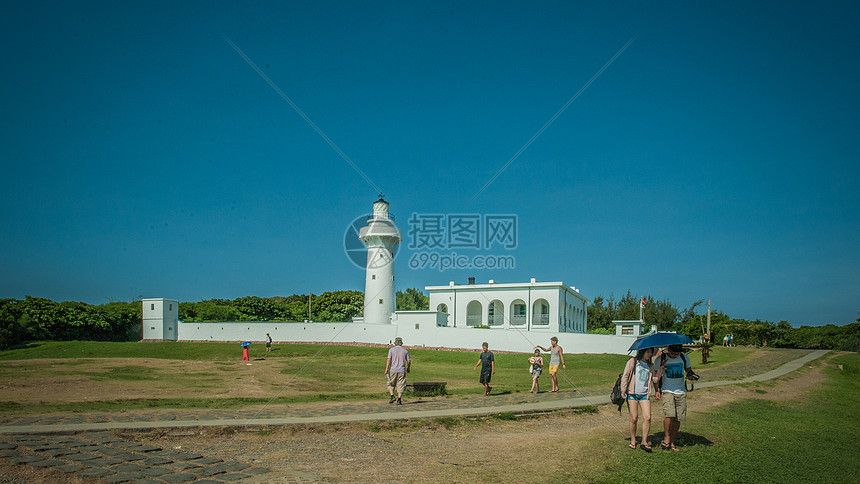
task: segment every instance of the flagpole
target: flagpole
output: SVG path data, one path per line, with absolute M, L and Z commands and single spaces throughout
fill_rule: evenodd
M 711 316 L 711 301 L 709 298 L 708 304 L 707 325 L 707 333 L 710 339 Z

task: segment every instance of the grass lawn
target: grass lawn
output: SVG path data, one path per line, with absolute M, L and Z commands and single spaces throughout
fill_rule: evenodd
M 0 410 L 11 413 L 111 411 L 148 408 L 234 408 L 253 405 L 376 399 L 385 391 L 383 374 L 387 349 L 381 348 L 300 344 L 278 344 L 266 355 L 264 345 L 252 345 L 250 367 L 241 362 L 241 347 L 234 343 L 208 342 L 164 342 L 152 343 L 74 341 L 70 342 L 36 342 L 19 349 L 0 352 L 0 382 L 6 389 L 0 391 Z M 478 372 L 473 369 L 478 359 L 478 352 L 432 350 L 412 348 L 409 352 L 414 362 L 408 381 L 445 381 L 450 395 L 471 395 L 479 391 Z M 607 393 L 624 366 L 628 356 L 566 354 L 567 369 L 560 372 L 561 390 L 581 390 L 590 395 Z M 778 365 L 772 356 L 784 359 L 796 358 L 783 351 L 756 350 L 752 348 L 720 348 L 706 369 L 697 364 L 698 353 L 691 353 L 692 364 L 707 380 L 709 371 L 719 372 L 756 362 L 765 364 L 766 369 L 746 368 L 760 373 Z M 493 378 L 494 394 L 527 392 L 531 385 L 527 359 L 532 354 L 496 354 L 496 374 Z M 15 387 L 45 388 L 44 397 L 23 398 Z M 542 390 L 550 389 L 549 375 L 541 376 Z M 94 392 L 81 399 L 84 384 Z
M 234 343 L 206 342 L 162 342 L 154 343 L 73 341 L 69 342 L 37 342 L 18 349 L 0 352 L 0 382 L 7 390 L 0 390 L 0 410 L 11 413 L 110 411 L 147 408 L 233 408 L 250 405 L 376 399 L 385 392 L 384 371 L 387 348 L 295 344 L 278 344 L 266 355 L 264 345 L 252 345 L 250 366 L 241 362 L 241 347 Z M 413 365 L 408 381 L 445 381 L 450 395 L 471 395 L 479 390 L 479 371 L 473 369 L 478 359 L 478 352 L 432 350 L 410 348 Z M 601 394 L 608 391 L 627 359 L 624 355 L 590 355 L 570 354 L 566 356 L 567 370 L 561 371 L 560 386 L 562 390 L 576 389 Z M 527 392 L 532 384 L 527 361 L 530 354 L 496 354 L 496 373 L 493 379 L 494 394 Z M 104 390 L 101 397 L 76 398 L 76 387 L 94 382 L 116 391 Z M 45 396 L 24 401 L 14 387 L 46 388 Z M 260 389 L 261 393 L 243 396 L 233 389 L 243 385 Z M 544 375 L 541 382 L 544 390 L 549 388 L 549 376 Z M 74 382 L 72 387 L 62 385 L 62 377 Z M 48 381 L 60 386 L 51 392 Z
M 759 399 L 743 400 L 702 412 L 691 406 L 687 422 L 681 425 L 680 452 L 662 451 L 657 446 L 652 454 L 625 449 L 622 440 L 610 447 L 596 438 L 585 450 L 588 464 L 566 473 L 561 479 L 580 482 L 629 482 L 646 480 L 660 482 L 860 482 L 860 448 L 856 441 L 860 429 L 860 357 L 856 354 L 845 354 L 832 359 L 823 370 L 828 379 L 812 389 L 800 392 L 791 401 L 776 401 Z M 662 419 L 654 419 L 656 436 L 652 432 L 652 439 L 662 438 Z M 833 367 L 842 364 L 844 371 Z M 658 409 L 654 417 L 662 415 Z

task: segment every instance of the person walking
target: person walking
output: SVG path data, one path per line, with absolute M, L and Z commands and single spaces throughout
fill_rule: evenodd
M 484 396 L 488 396 L 492 388 L 490 385 L 491 377 L 495 372 L 494 357 L 493 353 L 488 350 L 488 342 L 482 342 L 482 352 L 479 356 L 479 359 L 473 369 L 477 369 L 480 364 L 481 368 L 479 381 L 484 387 Z
M 653 347 L 638 350 L 636 355 L 628 360 L 622 376 L 622 395 L 627 401 L 630 419 L 629 424 L 630 440 L 629 447 L 634 450 L 637 446 L 636 433 L 637 424 L 640 413 L 642 417 L 642 432 L 641 447 L 648 452 L 652 450 L 648 437 L 651 423 L 651 412 L 650 397 L 653 393 L 653 379 L 655 371 L 651 361 L 654 351 Z
M 552 388 L 551 392 L 555 392 L 559 391 L 557 374 L 559 366 L 566 370 L 566 366 L 564 360 L 562 347 L 558 345 L 558 338 L 554 335 L 551 339 L 551 344 L 550 348 L 546 348 L 539 346 L 535 347 L 545 352 L 550 352 L 551 356 L 549 364 L 549 371 L 551 379 Z
M 407 350 L 402 347 L 403 342 L 401 337 L 395 337 L 395 346 L 390 349 L 386 361 L 385 373 L 388 377 L 388 384 L 387 388 L 390 395 L 390 404 L 395 402 L 395 389 L 396 391 L 396 401 L 398 405 L 402 405 L 402 395 L 405 390 L 406 384 L 406 374 L 410 372 L 411 368 L 411 359 Z
M 681 423 L 686 420 L 687 404 L 685 382 L 685 374 L 692 372 L 689 360 L 683 353 L 683 345 L 669 345 L 665 354 L 660 355 L 656 364 L 657 368 L 652 377 L 652 382 L 660 384 L 660 392 L 655 395 L 658 400 L 662 400 L 662 405 L 664 416 L 664 439 L 661 443 L 662 448 L 677 451 L 675 443 Z
M 536 349 L 534 353 L 534 356 L 529 358 L 529 362 L 531 365 L 532 382 L 532 386 L 529 392 L 532 393 L 539 393 L 539 378 L 542 372 L 543 364 L 544 364 L 543 359 L 540 355 L 540 350 Z
M 266 339 L 267 337 L 266 344 L 266 353 L 269 353 L 271 349 L 272 339 L 269 333 L 266 333 Z

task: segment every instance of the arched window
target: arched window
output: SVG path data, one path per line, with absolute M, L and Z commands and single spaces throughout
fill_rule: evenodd
M 527 306 L 525 302 L 521 299 L 517 299 L 512 302 L 510 308 L 510 326 L 525 326 L 527 321 Z
M 549 309 L 550 307 L 548 302 L 544 299 L 537 299 L 533 305 L 533 310 L 532 317 L 533 325 L 538 326 L 544 326 L 549 325 Z
M 446 304 L 442 303 L 437 306 L 437 307 L 436 311 L 446 313 L 445 323 L 444 326 L 446 326 L 451 323 L 450 322 L 450 316 L 448 313 L 448 308 Z M 438 325 L 443 325 L 440 323 L 438 323 Z
M 467 327 L 471 327 L 478 326 L 482 325 L 482 306 L 480 301 L 474 300 L 469 302 L 467 306 L 467 310 L 466 323 Z
M 502 302 L 498 300 L 493 300 L 488 306 L 488 324 L 492 327 L 504 326 L 504 307 Z

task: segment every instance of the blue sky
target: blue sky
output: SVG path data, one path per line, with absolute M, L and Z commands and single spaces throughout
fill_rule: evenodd
M 857 3 L 849 2 L 754 4 L 747 2 L 470 2 L 252 2 L 6 2 L 0 15 L 5 65 L 0 94 L 3 229 L 0 233 L 0 298 L 32 296 L 99 303 L 145 296 L 189 300 L 363 289 L 363 272 L 345 256 L 343 236 L 353 219 L 367 213 L 381 188 L 406 236 L 411 214 L 516 214 L 517 247 L 453 250 L 447 246 L 435 253 L 515 257 L 513 270 L 411 268 L 408 235 L 395 262 L 399 289 L 463 282 L 472 274 L 480 281 L 564 281 L 592 300 L 596 295 L 650 294 L 683 308 L 703 297 L 733 317 L 807 324 L 848 323 L 860 318 L 860 178 Z M 230 46 L 229 39 L 373 182 L 369 184 Z M 632 38 L 633 42 L 500 174 L 501 168 Z

